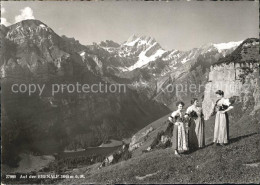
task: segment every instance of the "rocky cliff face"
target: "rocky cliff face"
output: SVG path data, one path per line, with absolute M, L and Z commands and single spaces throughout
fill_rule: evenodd
M 259 39 L 247 39 L 230 55 L 217 62 L 216 64 L 212 65 L 210 69 L 208 81 L 205 86 L 204 99 L 202 106 L 205 114 L 205 118 L 208 119 L 213 110 L 214 105 L 216 101 L 216 96 L 215 92 L 220 89 L 224 91 L 226 98 L 236 97 L 237 101 L 241 102 L 243 106 L 242 109 L 246 109 L 250 106 L 254 106 L 254 110 L 259 109 L 259 102 L 260 98 L 259 90 L 260 86 L 259 73 Z

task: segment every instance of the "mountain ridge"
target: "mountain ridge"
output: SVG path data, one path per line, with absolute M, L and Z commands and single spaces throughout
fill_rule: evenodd
M 70 39 L 66 37 L 61 37 L 47 27 L 43 27 L 42 21 L 26 20 L 11 26 L 6 29 L 0 30 L 5 34 L 1 35 L 4 42 L 1 54 L 1 80 L 2 96 L 6 98 L 2 100 L 3 136 L 3 163 L 15 166 L 19 160 L 19 153 L 25 151 L 42 154 L 60 152 L 66 149 L 85 148 L 91 146 L 98 146 L 102 143 L 110 139 L 121 139 L 125 137 L 129 137 L 131 133 L 137 130 L 153 120 L 169 112 L 168 108 L 157 102 L 149 100 L 126 86 L 126 93 L 88 94 L 67 93 L 59 94 L 55 96 L 51 96 L 51 84 L 74 84 L 78 82 L 82 84 L 92 84 L 101 83 L 114 84 L 112 76 L 110 80 L 102 76 L 99 68 L 97 68 L 104 56 L 99 56 L 95 59 L 95 48 L 87 47 L 82 45 L 74 39 Z M 31 96 L 23 93 L 12 93 L 11 88 L 13 83 L 22 84 L 35 84 L 46 85 L 46 92 L 39 96 L 35 95 Z M 87 54 L 84 60 L 79 52 L 83 49 Z M 103 53 L 108 54 L 107 52 L 102 50 Z

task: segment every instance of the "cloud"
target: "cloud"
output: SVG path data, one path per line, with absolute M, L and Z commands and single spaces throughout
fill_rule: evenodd
M 0 24 L 2 24 L 6 26 L 8 26 L 12 24 L 8 22 L 6 18 L 2 17 L 4 16 L 2 15 L 6 13 L 6 11 L 4 7 L 1 7 L 1 13 Z
M 6 11 L 4 7 L 1 7 L 1 15 L 5 13 Z
M 20 10 L 21 12 L 21 14 L 16 16 L 15 17 L 15 22 L 19 22 L 23 20 L 30 19 L 35 19 L 34 15 L 33 14 L 33 10 L 29 7 L 25 7 L 25 8 Z
M 8 19 L 1 17 L 1 24 L 5 25 L 6 26 L 12 25 L 6 20 Z

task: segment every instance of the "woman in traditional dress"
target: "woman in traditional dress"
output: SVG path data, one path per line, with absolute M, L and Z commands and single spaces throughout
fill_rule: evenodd
M 214 141 L 215 145 L 219 145 L 223 146 L 228 143 L 229 139 L 229 121 L 227 112 L 232 109 L 234 108 L 232 107 L 230 102 L 229 99 L 225 98 L 224 97 L 224 92 L 220 90 L 219 89 L 216 93 L 218 98 L 219 98 L 216 103 L 214 109 L 215 115 L 216 113 L 214 132 L 214 136 L 213 143 Z
M 174 123 L 173 133 L 172 140 L 172 146 L 174 150 L 175 155 L 179 157 L 181 157 L 180 156 L 179 152 L 183 152 L 188 150 L 187 143 L 188 145 L 187 140 L 185 132 L 184 121 L 184 115 L 183 111 L 184 103 L 182 102 L 177 102 L 176 107 L 177 105 L 178 109 L 172 113 L 170 117 L 167 119 L 173 123 Z
M 202 148 L 205 146 L 205 142 L 204 123 L 204 118 L 203 114 L 202 109 L 201 107 L 198 107 L 198 100 L 197 98 L 193 98 L 191 101 L 191 103 L 192 105 L 188 107 L 186 113 L 185 118 L 186 116 L 190 118 L 189 125 L 189 148 L 192 149 Z

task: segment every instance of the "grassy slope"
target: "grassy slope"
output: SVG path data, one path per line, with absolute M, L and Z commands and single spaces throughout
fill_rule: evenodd
M 79 180 L 64 180 L 68 183 L 260 183 L 260 165 L 255 167 L 244 165 L 250 163 L 260 163 L 260 148 L 259 138 L 260 134 L 259 123 L 260 109 L 253 118 L 253 116 L 244 116 L 238 121 L 231 123 L 230 128 L 231 141 L 230 144 L 224 147 L 215 147 L 209 144 L 211 143 L 213 131 L 213 119 L 207 121 L 205 126 L 206 128 L 207 147 L 205 148 L 179 158 L 175 157 L 171 148 L 156 150 L 141 155 L 141 151 L 149 146 L 153 139 L 159 131 L 166 128 L 168 124 L 163 124 L 168 115 L 152 123 L 140 131 L 141 132 L 152 126 L 156 129 L 150 133 L 146 143 L 134 152 L 134 157 L 128 160 L 98 170 L 98 164 L 89 167 L 85 167 L 77 170 L 76 174 L 85 174 L 86 178 Z
M 259 161 L 259 139 L 260 133 L 233 138 L 230 145 L 223 147 L 208 146 L 191 154 L 183 156 L 182 158 L 177 158 L 174 156 L 171 148 L 153 151 L 153 152 L 146 153 L 135 158 L 110 166 L 98 170 L 96 165 L 91 170 L 82 168 L 77 171 L 77 174 L 85 174 L 86 178 L 81 180 L 66 180 L 65 183 L 145 183 L 222 183 L 260 183 L 260 166 L 256 167 L 250 167 L 243 164 Z M 154 174 L 138 181 L 138 176 L 143 177 L 149 174 Z

